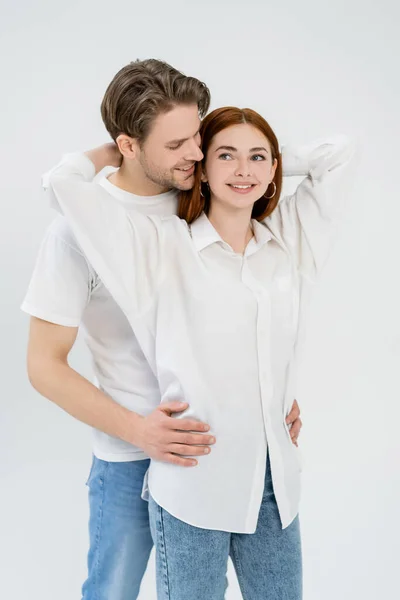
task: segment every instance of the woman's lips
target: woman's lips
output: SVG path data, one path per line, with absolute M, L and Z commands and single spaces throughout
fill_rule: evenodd
M 226 184 L 235 192 L 241 194 L 247 194 L 251 192 L 254 188 L 256 184 L 241 184 L 240 187 L 236 186 L 233 184 Z

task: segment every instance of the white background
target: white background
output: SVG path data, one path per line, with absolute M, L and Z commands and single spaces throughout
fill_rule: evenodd
M 400 307 L 400 210 L 397 184 L 399 167 L 399 9 L 396 0 L 335 0 L 248 1 L 156 2 L 112 1 L 1 0 L 0 31 L 1 206 L 1 396 L 0 595 L 8 600 L 69 600 L 80 598 L 80 587 L 86 573 L 87 525 L 86 479 L 91 458 L 90 431 L 32 391 L 26 378 L 25 361 L 28 320 L 19 310 L 44 229 L 52 217 L 40 190 L 40 175 L 65 152 L 90 147 L 107 140 L 98 109 L 106 86 L 118 69 L 135 58 L 161 58 L 189 74 L 205 80 L 212 90 L 214 107 L 228 104 L 256 108 L 270 121 L 281 141 L 305 142 L 327 134 L 343 132 L 356 136 L 358 142 L 355 181 L 342 234 L 312 302 L 299 395 L 305 421 L 301 441 L 305 462 L 302 516 L 306 600 L 394 599 L 398 592 L 400 473 L 399 409 Z M 152 562 L 142 586 L 141 599 L 155 599 L 154 568 Z M 88 357 L 80 343 L 73 355 L 73 365 L 89 376 Z M 230 570 L 229 600 L 241 598 L 234 577 Z

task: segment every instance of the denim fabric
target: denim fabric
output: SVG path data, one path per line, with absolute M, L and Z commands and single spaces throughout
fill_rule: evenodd
M 90 547 L 88 557 L 88 577 L 82 588 L 82 600 L 136 600 L 152 547 L 152 542 L 149 525 L 148 510 L 148 503 L 141 498 L 143 479 L 149 465 L 149 460 L 143 460 L 127 462 L 106 462 L 94 457 L 88 481 L 90 513 L 89 528 Z
M 282 528 L 272 484 L 270 465 L 268 458 L 263 497 L 256 532 L 252 534 L 239 534 L 212 530 L 200 529 L 183 522 L 171 515 L 150 498 L 150 524 L 156 550 L 157 594 L 158 600 L 223 600 L 227 586 L 226 576 L 228 557 L 231 556 L 244 600 L 302 600 L 302 558 L 299 516 L 286 529 Z

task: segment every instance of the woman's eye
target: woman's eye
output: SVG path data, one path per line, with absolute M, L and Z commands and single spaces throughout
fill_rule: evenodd
M 251 158 L 251 160 L 258 161 L 262 161 L 266 160 L 266 157 L 260 154 L 256 155 L 253 155 Z
M 224 153 L 219 156 L 222 160 L 227 160 L 231 158 L 231 155 L 228 153 Z

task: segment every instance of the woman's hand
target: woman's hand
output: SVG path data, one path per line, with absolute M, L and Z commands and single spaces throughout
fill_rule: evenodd
M 299 406 L 296 400 L 294 400 L 291 411 L 286 418 L 286 424 L 289 426 L 290 434 L 292 441 L 295 446 L 299 446 L 297 441 L 302 427 L 302 421 L 300 417 L 300 411 Z
M 118 168 L 121 166 L 122 156 L 119 150 L 117 145 L 113 142 L 111 142 L 95 148 L 84 153 L 91 161 L 95 167 L 96 174 L 100 171 L 107 166 L 110 166 Z

